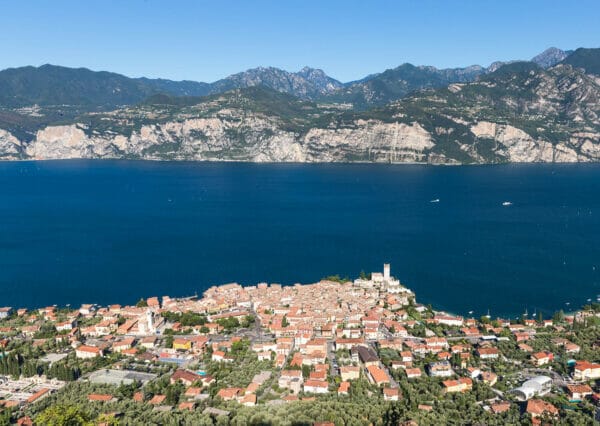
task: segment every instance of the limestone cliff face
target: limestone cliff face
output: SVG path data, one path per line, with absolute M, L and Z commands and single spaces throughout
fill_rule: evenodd
M 276 127 L 272 121 L 261 117 L 251 117 L 239 122 L 213 118 L 203 118 L 143 126 L 129 137 L 106 134 L 102 136 L 87 133 L 83 124 L 48 127 L 38 132 L 35 139 L 26 146 L 26 155 L 33 159 L 104 158 L 123 158 L 194 160 L 217 160 L 268 162 L 334 162 L 339 161 L 412 162 L 427 162 L 427 151 L 434 146 L 431 135 L 417 123 L 411 125 L 360 120 L 350 129 L 311 129 L 303 136 Z
M 7 160 L 14 160 L 19 159 L 19 155 L 20 141 L 10 133 L 4 130 L 0 129 L 0 159 Z
M 456 128 L 437 128 L 430 134 L 421 123 L 387 123 L 376 120 L 358 120 L 343 128 L 312 128 L 302 135 L 278 127 L 277 121 L 267 117 L 248 116 L 241 120 L 226 117 L 197 118 L 146 125 L 127 136 L 109 132 L 102 134 L 89 130 L 85 125 L 49 126 L 37 132 L 35 139 L 26 145 L 7 132 L 0 129 L 0 150 L 4 159 L 19 159 L 19 146 L 25 145 L 23 158 L 35 159 L 110 158 L 132 158 L 147 159 L 276 162 L 413 162 L 443 164 L 455 164 L 461 161 L 435 149 L 441 138 L 453 138 Z M 600 160 L 600 134 L 592 132 L 576 132 L 564 141 L 556 144 L 534 138 L 522 130 L 506 124 L 481 121 L 468 126 L 477 141 L 474 145 L 463 144 L 459 147 L 477 163 L 487 162 L 475 150 L 478 141 L 493 141 L 496 156 L 510 162 L 575 162 Z
M 304 146 L 311 161 L 362 161 L 385 162 L 428 162 L 427 152 L 434 146 L 431 135 L 418 123 L 409 124 L 385 123 L 374 120 L 357 120 L 354 128 L 332 129 L 310 129 L 303 139 L 302 147 Z
M 497 143 L 496 152 L 511 162 L 559 162 L 563 163 L 574 162 L 597 161 L 600 157 L 600 134 L 589 132 L 574 133 L 568 140 L 553 145 L 546 141 L 536 140 L 522 130 L 509 125 L 501 125 L 489 122 L 480 122 L 470 127 L 473 134 L 479 139 L 492 139 Z M 580 147 L 580 153 L 575 149 Z

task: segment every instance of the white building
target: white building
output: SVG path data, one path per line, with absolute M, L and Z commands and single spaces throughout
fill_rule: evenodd
M 1 307 L 0 310 L 0 319 L 4 319 L 8 317 L 11 313 L 12 311 L 12 307 Z
M 521 386 L 511 391 L 516 396 L 518 400 L 522 401 L 526 401 L 535 396 L 541 396 L 546 394 L 551 391 L 552 383 L 552 378 L 545 376 L 538 376 L 524 382 Z

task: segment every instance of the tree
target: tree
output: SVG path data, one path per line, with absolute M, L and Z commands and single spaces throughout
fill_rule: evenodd
M 564 322 L 565 318 L 564 312 L 562 309 L 559 311 L 555 312 L 552 318 L 554 323 L 560 323 Z
M 143 307 L 147 307 L 147 301 L 145 299 L 141 298 L 136 304 L 136 307 L 140 308 Z
M 84 413 L 82 409 L 74 405 L 58 404 L 59 405 L 50 406 L 35 418 L 35 423 L 50 426 L 73 426 L 86 425 L 90 424 L 89 418 L 86 413 Z

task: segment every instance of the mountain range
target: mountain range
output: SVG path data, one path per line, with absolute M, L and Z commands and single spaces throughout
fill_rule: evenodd
M 53 66 L 12 68 L 0 72 L 0 156 L 6 159 L 85 158 L 122 158 L 269 161 L 348 161 L 458 163 L 488 163 L 513 161 L 596 161 L 600 158 L 599 115 L 600 49 L 578 49 L 570 52 L 551 48 L 527 61 L 495 62 L 488 67 L 476 66 L 448 69 L 404 64 L 354 82 L 342 83 L 328 76 L 321 70 L 306 67 L 295 73 L 271 67 L 256 68 L 210 83 L 126 77 L 119 74 Z

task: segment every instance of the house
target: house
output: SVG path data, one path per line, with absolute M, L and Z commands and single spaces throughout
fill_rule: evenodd
M 427 337 L 429 338 L 425 338 L 425 343 L 428 349 L 432 350 L 433 351 L 442 351 L 440 350 L 445 349 L 449 348 L 448 340 L 442 337 Z
M 447 361 L 440 361 L 438 362 L 429 363 L 428 367 L 429 375 L 432 377 L 451 377 L 454 373 L 450 363 Z
M 510 402 L 504 401 L 493 403 L 490 407 L 490 411 L 491 409 L 492 413 L 497 414 L 503 413 L 509 410 L 510 408 Z
M 49 388 L 43 388 L 36 392 L 28 398 L 27 397 L 26 403 L 29 404 L 40 400 L 50 395 L 51 391 Z
M 239 401 L 242 405 L 250 407 L 251 406 L 255 406 L 257 401 L 257 397 L 256 394 L 250 393 L 245 395 Z
M 33 426 L 33 422 L 31 418 L 28 416 L 24 416 L 19 418 L 18 418 L 16 423 L 17 425 L 18 426 Z
M 447 380 L 442 382 L 444 388 L 444 392 L 446 393 L 465 392 L 471 390 L 473 384 L 472 379 L 468 378 L 460 378 L 457 380 Z
M 454 316 L 443 314 L 436 314 L 433 319 L 435 323 L 450 326 L 462 326 L 464 322 L 463 318 L 458 316 Z
M 393 370 L 404 369 L 413 367 L 412 366 L 412 362 L 407 362 L 395 360 L 393 360 L 392 362 L 391 360 L 390 368 Z
M 486 360 L 493 359 L 497 359 L 499 355 L 499 350 L 495 347 L 481 347 L 476 350 L 477 355 L 481 359 Z
M 481 375 L 481 371 L 479 368 L 473 367 L 469 367 L 466 369 L 472 379 L 476 379 L 477 378 Z
M 126 338 L 112 344 L 112 351 L 118 353 L 119 353 L 125 350 L 132 348 L 135 342 L 135 338 L 129 337 L 131 338 Z
M 95 311 L 95 306 L 92 304 L 82 304 L 79 310 L 79 313 L 83 315 L 89 315 L 93 312 Z
M 338 389 L 338 395 L 348 395 L 349 390 L 350 386 L 350 382 L 346 381 L 342 381 L 339 386 Z
M 373 350 L 369 348 L 362 346 L 356 346 L 351 349 L 351 351 L 356 353 L 360 362 L 366 367 L 373 365 L 379 365 L 379 359 Z
M 565 351 L 568 354 L 576 354 L 580 352 L 580 346 L 574 343 L 569 342 L 564 345 Z
M 63 331 L 67 331 L 71 330 L 75 327 L 76 327 L 77 322 L 74 320 L 68 320 L 63 322 L 57 323 L 55 327 L 58 332 Z
M 437 358 L 441 360 L 449 360 L 452 356 L 453 355 L 449 352 L 445 351 L 441 352 L 438 352 L 437 354 Z
M 327 393 L 328 391 L 328 384 L 326 381 L 309 379 L 305 382 L 304 383 L 304 391 L 308 393 Z
M 390 380 L 386 372 L 381 368 L 375 365 L 369 365 L 367 368 L 369 380 L 374 383 L 380 386 L 382 385 L 389 384 Z
M 8 317 L 12 312 L 12 307 L 0 307 L 0 319 L 4 319 Z
M 98 357 L 99 356 L 103 356 L 103 350 L 97 347 L 84 345 L 80 345 L 82 346 L 77 347 L 75 351 L 77 359 L 78 358 L 82 358 L 82 359 Z
M 527 402 L 526 412 L 534 419 L 541 417 L 552 418 L 557 418 L 559 413 L 558 409 L 550 403 L 539 399 L 532 399 Z
M 360 378 L 360 367 L 356 366 L 341 366 L 340 369 L 340 374 L 342 381 L 346 381 L 358 379 Z
M 204 375 L 206 376 L 201 376 L 201 379 L 200 379 L 204 387 L 205 386 L 209 386 L 217 381 L 215 379 L 213 376 L 209 375 Z
M 147 336 L 149 337 L 144 337 L 140 342 L 140 346 L 141 346 L 147 349 L 151 349 L 155 347 L 157 341 L 157 337 L 155 336 Z
M 327 379 L 327 371 L 325 370 L 320 370 L 318 371 L 314 371 L 310 372 L 309 377 L 309 379 L 316 380 L 322 380 L 322 381 Z
M 180 350 L 191 350 L 191 341 L 187 339 L 183 338 L 177 338 L 173 339 L 173 349 Z
M 589 385 L 585 384 L 570 384 L 566 386 L 567 392 L 569 396 L 569 400 L 572 402 L 579 402 L 583 400 L 587 397 L 593 395 L 593 390 Z
M 531 346 L 525 343 L 520 343 L 518 346 L 518 348 L 522 351 L 531 353 L 535 350 Z
M 198 397 L 202 392 L 202 388 L 197 386 L 191 386 L 184 391 L 184 396 L 187 398 L 197 399 Z
M 384 400 L 389 401 L 399 401 L 400 397 L 400 393 L 398 388 L 389 388 L 387 387 L 383 389 L 383 392 Z
M 88 401 L 95 402 L 113 402 L 117 400 L 113 395 L 109 394 L 99 394 L 93 393 L 88 395 Z
M 160 304 L 158 298 L 156 297 L 151 297 L 147 299 L 147 306 L 150 308 L 160 308 Z
M 166 399 L 166 395 L 158 394 L 156 395 L 155 395 L 147 402 L 152 405 L 161 405 Z
M 481 373 L 481 380 L 486 384 L 490 386 L 493 386 L 497 383 L 498 377 L 494 372 L 489 371 L 485 371 Z
M 533 354 L 532 354 L 530 358 L 532 363 L 536 366 L 541 366 L 545 365 L 549 363 L 553 360 L 553 354 L 549 352 L 538 352 Z
M 184 410 L 194 411 L 195 407 L 195 402 L 191 401 L 189 402 L 181 402 L 178 407 L 178 409 L 183 411 Z
M 201 376 L 191 371 L 182 369 L 177 369 L 172 375 L 170 379 L 170 383 L 173 384 L 180 382 L 187 386 L 191 385 L 195 382 L 200 380 Z
M 354 346 L 367 346 L 367 344 L 364 338 L 339 338 L 341 339 L 336 339 L 335 344 L 336 350 L 343 349 L 349 350 Z M 360 329 L 356 330 L 360 331 Z
M 278 386 L 285 389 L 285 388 L 289 389 L 294 393 L 298 393 L 302 390 L 303 378 L 301 370 L 282 370 L 278 382 Z
M 219 390 L 217 394 L 217 396 L 221 398 L 225 401 L 236 400 L 244 394 L 244 390 L 241 388 L 232 387 L 234 388 L 224 388 Z
M 574 367 L 573 378 L 576 380 L 584 381 L 596 379 L 600 379 L 600 364 L 592 363 L 585 361 L 578 361 Z
M 215 350 L 210 358 L 214 361 L 223 362 L 231 362 L 235 359 L 230 355 L 229 355 L 222 351 L 218 350 Z
M 422 373 L 420 369 L 421 368 L 407 368 L 405 371 L 408 379 L 419 378 L 421 377 Z

